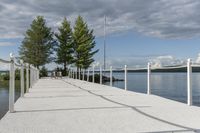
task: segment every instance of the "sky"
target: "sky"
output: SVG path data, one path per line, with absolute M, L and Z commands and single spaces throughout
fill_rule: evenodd
M 168 65 L 176 65 L 185 63 L 187 58 L 191 58 L 196 63 L 200 62 L 200 0 L 123 0 L 123 2 L 120 0 L 58 0 L 54 1 L 44 0 L 0 0 L 0 58 L 9 59 L 9 53 L 12 52 L 18 57 L 18 47 L 20 46 L 26 31 L 29 27 L 32 21 L 36 16 L 41 15 L 45 17 L 48 27 L 49 25 L 55 33 L 60 25 L 65 16 L 71 23 L 72 27 L 74 26 L 74 22 L 77 16 L 81 15 L 88 24 L 89 28 L 94 30 L 96 45 L 95 49 L 101 50 L 94 57 L 96 61 L 95 64 L 103 64 L 103 38 L 104 15 L 106 15 L 107 22 L 106 25 L 106 55 L 107 67 L 111 65 L 116 68 L 122 68 L 125 64 L 131 67 L 143 67 L 147 65 L 147 62 L 151 62 L 155 64 Z M 49 67 L 54 68 L 56 64 L 50 64 Z

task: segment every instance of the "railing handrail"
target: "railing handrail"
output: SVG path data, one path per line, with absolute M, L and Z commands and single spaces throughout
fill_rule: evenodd
M 11 61 L 5 60 L 0 58 L 0 62 L 5 63 L 11 63 Z

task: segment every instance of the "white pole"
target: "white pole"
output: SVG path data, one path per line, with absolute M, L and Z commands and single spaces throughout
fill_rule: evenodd
M 39 80 L 39 69 L 37 69 L 37 80 Z
M 112 66 L 110 66 L 110 86 L 112 86 Z
M 94 70 L 95 66 L 93 64 L 93 76 L 92 80 L 93 84 L 95 81 L 95 77 Z
M 77 79 L 77 69 L 75 72 L 75 79 Z
M 21 87 L 20 85 L 21 89 L 21 97 L 24 97 L 24 67 L 23 60 L 20 60 L 21 68 L 20 73 L 20 77 Z
M 187 96 L 188 94 L 187 98 L 187 102 L 189 106 L 191 106 L 193 102 L 192 95 L 192 83 L 191 85 L 192 81 L 192 69 L 191 65 L 192 63 L 191 59 L 188 59 L 187 64 Z
M 83 68 L 83 75 L 82 78 L 84 82 L 85 79 L 85 70 Z
M 32 65 L 30 65 L 30 88 L 32 88 Z
M 104 72 L 106 70 L 106 16 L 104 16 Z M 104 74 L 105 74 L 106 73 L 104 73 Z
M 87 82 L 89 82 L 89 73 L 90 73 L 88 68 L 87 73 Z
M 152 64 L 148 63 L 147 68 L 147 94 L 150 95 L 151 93 L 151 65 Z
M 125 65 L 124 69 L 125 77 L 123 78 L 125 78 L 124 82 L 125 88 L 126 91 L 127 89 L 127 65 Z
M 29 64 L 27 62 L 26 67 L 26 91 L 29 92 Z
M 15 89 L 15 66 L 14 68 L 15 64 L 14 61 L 14 57 L 12 53 L 10 53 L 10 57 L 11 61 L 10 66 L 10 73 L 9 88 L 9 109 L 10 113 L 13 113 L 14 111 L 14 99 L 15 95 L 14 97 L 15 93 L 14 91 Z
M 79 80 L 81 79 L 80 76 L 81 78 L 80 74 L 81 76 L 80 71 L 80 67 L 79 70 Z
M 102 84 L 102 66 L 100 64 L 100 84 Z

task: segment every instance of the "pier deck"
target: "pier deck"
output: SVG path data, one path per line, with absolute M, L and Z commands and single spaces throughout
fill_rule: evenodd
M 7 113 L 0 121 L 0 133 L 124 133 L 147 132 L 200 132 L 200 107 L 191 106 L 181 103 L 163 98 L 158 96 L 142 94 L 129 91 L 125 91 L 121 89 L 78 80 L 70 79 L 40 79 L 30 90 L 30 92 L 25 94 L 25 98 L 19 98 L 15 104 L 15 113 Z

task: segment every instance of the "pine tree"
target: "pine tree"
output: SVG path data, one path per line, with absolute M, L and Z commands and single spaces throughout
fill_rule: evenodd
M 92 63 L 94 62 L 93 55 L 99 51 L 97 50 L 93 51 L 93 49 L 95 46 L 95 40 L 94 42 L 95 36 L 93 34 L 93 30 L 90 30 L 88 27 L 86 22 L 84 22 L 83 18 L 80 16 L 78 16 L 75 23 L 73 36 L 74 42 L 73 49 L 74 47 L 75 63 L 78 68 L 80 68 L 87 69 L 91 64 Z
M 66 75 L 67 71 L 67 64 L 72 64 L 73 62 L 73 51 L 72 47 L 73 45 L 72 30 L 70 26 L 70 21 L 69 23 L 65 17 L 64 19 L 61 26 L 60 26 L 58 30 L 60 31 L 58 32 L 60 33 L 56 34 L 57 41 L 58 39 L 58 44 L 56 49 L 57 53 L 57 56 L 56 63 L 61 64 L 63 64 L 64 68 L 64 75 Z
M 36 67 L 39 68 L 39 66 L 42 66 L 51 61 L 53 59 L 49 56 L 53 53 L 53 46 L 55 42 L 54 43 L 53 34 L 51 31 L 51 28 L 48 27 L 47 28 L 45 19 L 41 16 L 37 16 L 36 19 L 33 20 L 29 30 L 26 31 L 25 37 L 19 49 L 20 58 L 24 60 L 26 62 L 32 64 Z

